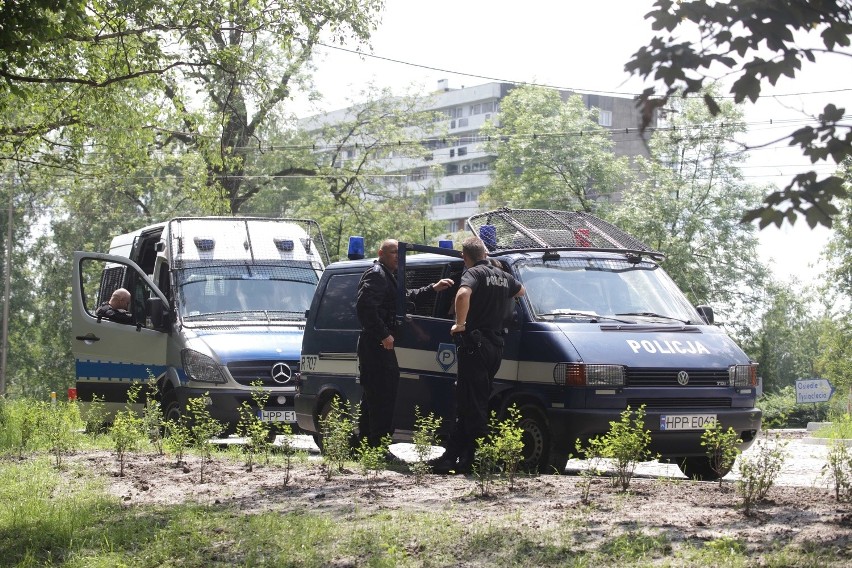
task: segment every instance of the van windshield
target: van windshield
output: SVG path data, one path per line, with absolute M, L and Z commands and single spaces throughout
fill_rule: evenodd
M 272 265 L 252 264 L 187 265 L 174 271 L 177 290 L 176 298 L 179 313 L 184 320 L 303 320 L 311 302 L 318 280 L 318 272 L 310 262 L 290 261 Z
M 516 266 L 535 316 L 542 319 L 602 319 L 632 322 L 646 321 L 677 323 L 703 323 L 695 309 L 671 279 L 657 264 L 645 261 L 634 264 L 622 259 L 600 258 L 569 258 L 544 261 L 540 258 L 521 261 Z

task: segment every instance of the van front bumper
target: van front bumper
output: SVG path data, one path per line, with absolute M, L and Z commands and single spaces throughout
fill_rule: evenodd
M 644 428 L 651 432 L 651 443 L 649 449 L 653 455 L 659 455 L 662 461 L 672 458 L 706 455 L 706 449 L 701 444 L 701 437 L 704 431 L 699 429 L 683 430 L 661 430 L 661 423 L 665 421 L 665 417 L 714 414 L 724 430 L 731 426 L 743 442 L 738 447 L 743 451 L 752 445 L 761 426 L 762 411 L 756 408 L 746 409 L 716 408 L 674 408 L 658 409 L 646 409 Z M 623 410 L 611 409 L 578 409 L 550 408 L 547 413 L 552 434 L 553 446 L 566 453 L 576 453 L 575 442 L 579 439 L 583 446 L 587 446 L 590 439 L 606 434 L 611 428 L 610 423 L 620 421 Z
M 200 388 L 182 387 L 175 390 L 181 409 L 186 409 L 188 399 L 203 397 L 208 399 L 207 408 L 212 418 L 226 425 L 226 433 L 233 433 L 240 419 L 240 409 L 245 402 L 257 412 L 257 405 L 253 399 L 251 391 L 242 389 Z M 283 411 L 279 416 L 292 418 L 277 423 L 289 423 L 295 433 L 298 429 L 295 418 L 294 405 L 295 393 L 291 391 L 280 393 L 271 392 L 268 401 L 264 407 L 264 411 Z M 283 401 L 278 401 L 279 397 L 283 397 Z

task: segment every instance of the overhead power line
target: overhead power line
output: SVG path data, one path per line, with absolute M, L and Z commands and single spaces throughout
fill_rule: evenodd
M 638 97 L 641 93 L 622 92 L 570 87 L 495 77 L 443 68 L 400 60 L 393 58 L 328 44 L 317 42 L 317 44 L 323 47 L 392 63 L 461 76 L 483 79 L 489 81 L 537 86 L 579 93 L 612 95 L 632 97 Z M 787 97 L 846 92 L 852 91 L 852 88 L 837 89 L 777 94 L 767 94 L 766 97 Z M 734 97 L 721 95 L 716 98 L 729 99 Z M 704 95 L 694 95 L 699 98 Z

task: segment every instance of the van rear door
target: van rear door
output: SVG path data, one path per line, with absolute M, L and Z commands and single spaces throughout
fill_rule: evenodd
M 123 408 L 129 388 L 135 382 L 146 382 L 150 373 L 157 377 L 165 371 L 168 333 L 166 329 L 156 329 L 151 322 L 148 312 L 149 299 L 158 298 L 164 306 L 169 306 L 168 300 L 137 264 L 125 257 L 98 253 L 74 252 L 72 291 L 72 348 L 75 358 L 77 397 L 82 402 L 90 402 L 95 394 L 105 402 L 108 412 Z M 132 296 L 131 307 L 137 324 L 124 324 L 98 318 L 95 313 L 101 298 L 108 298 L 117 287 L 130 287 L 130 282 L 134 283 L 129 290 Z M 117 274 L 123 274 L 123 278 L 108 278 Z

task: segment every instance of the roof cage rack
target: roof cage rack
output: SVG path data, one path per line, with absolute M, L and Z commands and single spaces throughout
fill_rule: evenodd
M 646 255 L 658 261 L 664 259 L 664 254 L 649 247 L 637 239 L 611 224 L 589 213 L 536 209 L 510 209 L 506 207 L 472 216 L 466 222 L 468 229 L 481 238 L 490 252 L 566 250 L 605 251 Z

